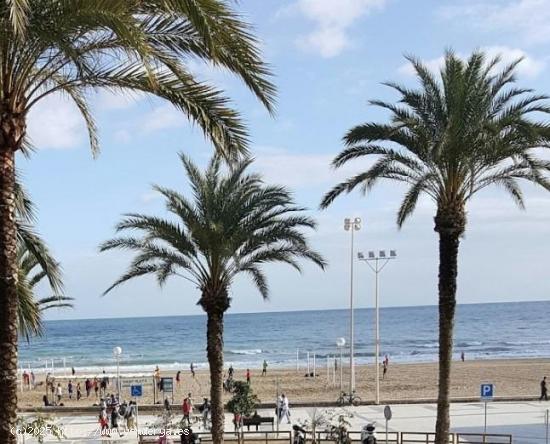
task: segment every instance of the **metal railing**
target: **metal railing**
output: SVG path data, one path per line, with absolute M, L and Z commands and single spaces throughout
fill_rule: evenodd
M 240 431 L 238 434 L 234 432 L 224 432 L 224 441 L 229 442 L 240 442 L 244 443 L 248 442 L 269 444 L 270 443 L 292 443 L 292 431 Z M 512 435 L 503 434 L 449 433 L 449 444 L 513 444 Z M 435 433 L 427 432 L 388 432 L 388 444 L 433 444 L 435 441 Z M 324 431 L 316 432 L 316 443 L 334 443 L 335 439 Z M 143 444 L 156 443 L 159 437 L 148 436 L 142 435 L 138 441 Z M 361 431 L 349 431 L 348 436 L 351 442 L 360 442 Z M 211 434 L 206 432 L 195 433 L 200 437 L 201 441 L 207 443 L 212 442 Z M 386 437 L 385 432 L 381 432 L 377 433 L 378 443 L 386 443 Z M 312 432 L 308 432 L 306 438 L 306 442 L 312 442 Z

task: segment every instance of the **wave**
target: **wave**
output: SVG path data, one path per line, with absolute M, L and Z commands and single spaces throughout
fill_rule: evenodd
M 483 343 L 478 341 L 463 341 L 465 342 L 460 342 L 456 344 L 456 347 L 464 348 L 471 347 L 478 347 L 483 345 Z
M 241 355 L 252 355 L 261 354 L 263 350 L 259 349 L 253 349 L 245 350 L 247 349 L 243 350 L 229 350 L 225 351 L 226 354 Z
M 506 345 L 512 346 L 533 345 L 546 345 L 550 344 L 550 340 L 537 340 L 535 341 L 507 341 L 503 343 Z

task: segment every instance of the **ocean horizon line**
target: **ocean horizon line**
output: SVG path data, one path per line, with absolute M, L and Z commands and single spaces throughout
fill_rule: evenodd
M 127 320 L 171 318 L 196 318 L 205 317 L 206 313 L 200 313 L 196 314 L 160 315 L 138 316 L 122 316 L 91 317 L 93 318 L 82 317 L 59 319 L 46 319 L 44 323 L 61 322 L 84 321 L 119 320 Z M 293 313 L 299 314 L 300 313 L 339 312 L 349 311 L 349 308 L 313 308 L 308 309 L 261 311 L 252 311 L 226 312 L 225 316 L 248 315 L 253 315 Z M 522 300 L 520 301 L 501 301 L 457 303 L 457 306 L 472 306 L 477 305 L 481 306 L 494 305 L 513 305 L 529 303 L 545 303 L 549 300 Z M 400 305 L 380 306 L 380 309 L 405 309 L 409 308 L 414 309 L 418 308 L 437 307 L 437 304 L 421 304 L 417 305 Z M 373 306 L 358 306 L 354 310 L 374 310 Z

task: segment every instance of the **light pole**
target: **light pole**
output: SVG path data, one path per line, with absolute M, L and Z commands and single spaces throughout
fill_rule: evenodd
M 345 231 L 350 231 L 351 238 L 350 265 L 350 381 L 349 385 L 350 397 L 355 388 L 355 379 L 354 356 L 354 318 L 353 295 L 353 275 L 354 253 L 354 232 L 361 230 L 361 219 L 357 217 L 353 219 L 348 218 L 344 219 L 344 227 Z
M 337 347 L 340 351 L 340 362 L 339 366 L 340 374 L 340 393 L 342 393 L 343 378 L 342 365 L 342 355 L 343 349 L 345 346 L 346 342 L 345 338 L 341 337 L 336 339 L 336 343 Z
M 120 370 L 119 372 L 120 357 L 122 353 L 122 351 L 121 347 L 117 346 L 113 348 L 113 354 L 116 360 L 117 366 L 117 398 L 120 399 Z
M 390 260 L 398 258 L 395 250 L 389 250 L 389 256 L 387 256 L 385 250 L 380 250 L 377 255 L 374 251 L 369 251 L 367 257 L 361 252 L 358 253 L 358 259 L 365 262 L 375 274 L 375 356 L 376 378 L 376 387 L 375 404 L 379 404 L 379 390 L 380 386 L 379 375 L 380 336 L 379 321 L 379 294 L 378 275 Z

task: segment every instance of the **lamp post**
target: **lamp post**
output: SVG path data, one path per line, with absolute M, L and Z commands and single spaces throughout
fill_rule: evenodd
M 122 353 L 122 351 L 121 347 L 117 346 L 113 348 L 113 354 L 116 360 L 117 366 L 117 398 L 120 399 L 120 370 L 119 372 L 120 357 Z
M 344 227 L 345 231 L 350 231 L 351 240 L 350 263 L 350 380 L 349 385 L 350 397 L 355 388 L 355 379 L 354 356 L 354 318 L 353 295 L 353 274 L 354 252 L 354 232 L 361 230 L 361 219 L 357 217 L 353 219 L 348 218 L 344 219 Z
M 336 339 L 336 343 L 338 350 L 339 348 L 340 354 L 340 362 L 339 366 L 340 374 L 340 393 L 342 393 L 343 378 L 342 363 L 342 356 L 343 348 L 345 347 L 346 343 L 346 342 L 345 338 L 341 337 Z
M 398 258 L 395 250 L 389 250 L 389 256 L 387 256 L 385 250 L 380 250 L 377 255 L 374 251 L 369 251 L 367 257 L 361 252 L 358 253 L 358 259 L 365 262 L 375 274 L 375 356 L 376 378 L 376 385 L 375 404 L 379 404 L 379 390 L 380 386 L 379 375 L 380 334 L 379 325 L 379 294 L 378 275 L 390 260 Z

